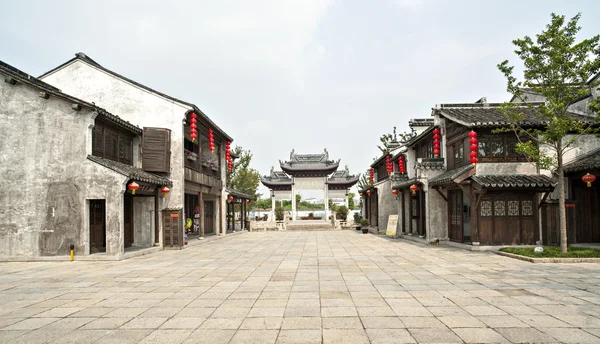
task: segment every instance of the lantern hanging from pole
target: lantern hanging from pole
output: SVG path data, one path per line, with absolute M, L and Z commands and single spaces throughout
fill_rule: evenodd
M 596 176 L 589 173 L 586 174 L 586 175 L 582 177 L 582 181 L 586 183 L 587 183 L 587 187 L 591 187 L 592 186 L 592 182 L 594 182 L 596 178 Z
M 371 167 L 369 171 L 370 177 L 370 183 L 373 183 L 374 181 L 374 169 L 372 168 Z
M 469 134 L 470 139 L 469 144 L 470 142 L 470 155 L 469 153 L 470 159 L 470 163 L 474 166 L 478 161 L 478 157 L 477 159 L 478 153 L 478 145 L 477 134 L 475 131 L 471 131 Z
M 160 191 L 163 195 L 164 198 L 170 191 L 170 189 L 166 186 L 165 186 L 161 188 Z
M 417 194 L 416 193 L 417 190 L 418 192 L 419 188 L 416 184 L 414 184 L 410 186 L 410 189 L 413 195 Z
M 229 201 L 227 202 L 232 202 L 234 198 L 232 195 L 229 195 L 227 199 Z
M 132 194 L 135 195 L 136 189 L 137 191 L 140 187 L 139 184 L 135 183 L 137 182 L 133 182 L 129 184 L 128 185 L 128 189 L 131 190 Z
M 433 131 L 433 153 L 436 159 L 437 158 L 438 158 L 440 154 L 440 130 L 437 128 L 436 127 Z

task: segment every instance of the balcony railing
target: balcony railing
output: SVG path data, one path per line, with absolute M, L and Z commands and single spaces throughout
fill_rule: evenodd
M 193 170 L 212 177 L 217 179 L 221 179 L 219 165 L 209 160 L 204 158 L 200 155 L 194 153 L 187 150 L 185 150 L 185 167 L 189 168 Z

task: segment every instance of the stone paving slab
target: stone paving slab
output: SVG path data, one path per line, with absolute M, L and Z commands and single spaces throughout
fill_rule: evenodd
M 243 233 L 179 251 L 163 251 L 118 262 L 12 262 L 0 264 L 0 343 L 187 343 L 534 343 L 600 343 L 600 264 L 532 264 L 487 252 L 467 251 L 446 246 L 432 247 L 347 231 L 280 232 Z

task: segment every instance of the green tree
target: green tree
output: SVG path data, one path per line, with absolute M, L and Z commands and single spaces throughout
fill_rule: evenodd
M 512 41 L 516 48 L 515 53 L 524 63 L 524 75 L 521 82 L 513 74 L 514 67 L 506 60 L 497 66 L 507 79 L 507 89 L 516 99 L 527 103 L 527 97 L 523 90 L 528 89 L 545 97 L 545 105 L 536 106 L 530 103 L 528 107 L 535 118 L 549 124 L 545 127 L 532 129 L 524 126 L 525 114 L 513 103 L 503 104 L 503 112 L 512 124 L 504 131 L 513 131 L 519 139 L 516 148 L 517 152 L 525 155 L 541 168 L 549 169 L 554 168 L 558 176 L 559 214 L 561 245 L 561 252 L 567 252 L 567 240 L 563 159 L 565 153 L 581 135 L 592 134 L 597 131 L 597 124 L 580 122 L 568 110 L 569 106 L 587 96 L 599 83 L 588 83 L 588 78 L 600 71 L 600 34 L 576 43 L 576 35 L 581 29 L 578 25 L 580 13 L 565 23 L 565 17 L 553 13 L 550 24 L 534 40 L 528 36 Z M 590 121 L 598 123 L 600 106 L 597 98 L 589 103 Z
M 253 155 L 249 150 L 243 150 L 241 146 L 237 146 L 230 152 L 234 155 L 239 157 L 234 161 L 232 170 L 231 172 L 227 171 L 227 185 L 232 188 L 250 195 L 255 199 L 259 199 L 257 192 L 260 180 L 260 175 L 258 171 L 250 167 L 250 163 Z
M 296 200 L 296 204 L 299 205 L 301 202 L 301 198 L 303 197 L 299 194 L 296 194 L 295 196 Z
M 284 209 L 283 207 L 278 205 L 278 206 L 275 207 L 275 216 L 277 221 L 282 221 L 284 218 Z
M 348 206 L 349 210 L 354 210 L 355 205 L 354 202 L 354 197 L 356 196 L 353 192 L 349 192 L 348 195 Z
M 256 209 L 260 209 L 262 210 L 266 209 L 270 209 L 272 204 L 270 198 L 267 198 L 265 199 L 260 198 L 255 202 L 252 203 L 254 204 Z

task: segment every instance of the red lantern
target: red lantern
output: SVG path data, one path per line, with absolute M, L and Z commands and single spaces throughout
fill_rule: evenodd
M 135 195 L 136 189 L 137 191 L 140 187 L 139 184 L 135 183 L 137 182 L 133 182 L 129 184 L 128 185 L 128 189 L 131 190 L 133 195 Z
M 167 186 L 163 186 L 165 187 L 162 187 L 160 191 L 161 191 L 162 194 L 163 192 L 163 197 L 165 197 L 170 191 L 170 190 Z
M 416 193 L 417 190 L 418 192 L 419 188 L 416 184 L 412 184 L 414 185 L 411 185 L 410 189 L 413 195 L 417 194 Z
M 392 189 L 392 191 L 393 195 L 397 197 L 397 196 L 399 192 L 397 189 Z
M 393 168 L 391 163 L 391 159 L 390 155 L 387 155 L 386 158 L 386 170 L 388 174 L 391 174 L 393 172 Z
M 586 175 L 582 177 L 582 181 L 586 183 L 587 183 L 587 187 L 591 187 L 592 182 L 594 182 L 596 178 L 596 176 L 589 173 L 586 174 Z
M 215 148 L 214 143 L 214 136 L 213 131 L 214 130 L 210 129 L 208 131 L 208 136 L 209 148 L 211 152 L 214 152 Z
M 366 192 L 368 196 L 370 196 L 372 192 L 372 190 L 367 190 Z
M 471 151 L 469 155 L 470 157 L 470 163 L 474 165 L 478 162 L 477 154 L 478 146 L 477 134 L 475 131 L 471 131 L 469 134 L 470 139 L 469 144 L 470 142 L 470 151 Z
M 401 155 L 398 159 L 398 165 L 400 173 L 403 174 L 405 173 L 405 168 L 404 157 L 402 156 Z
M 227 202 L 232 202 L 234 198 L 232 195 L 229 195 L 227 199 L 229 201 Z
M 197 137 L 197 128 L 196 119 L 197 115 L 195 113 L 191 113 L 190 116 L 190 138 L 191 136 L 193 143 Z
M 373 183 L 374 181 L 374 169 L 372 168 L 371 167 L 369 172 L 370 174 L 370 183 Z
M 365 195 L 363 193 L 359 193 L 359 196 L 362 197 Z
M 437 128 L 436 127 L 433 131 L 433 151 L 434 155 L 436 158 L 439 157 L 440 153 L 440 130 Z

